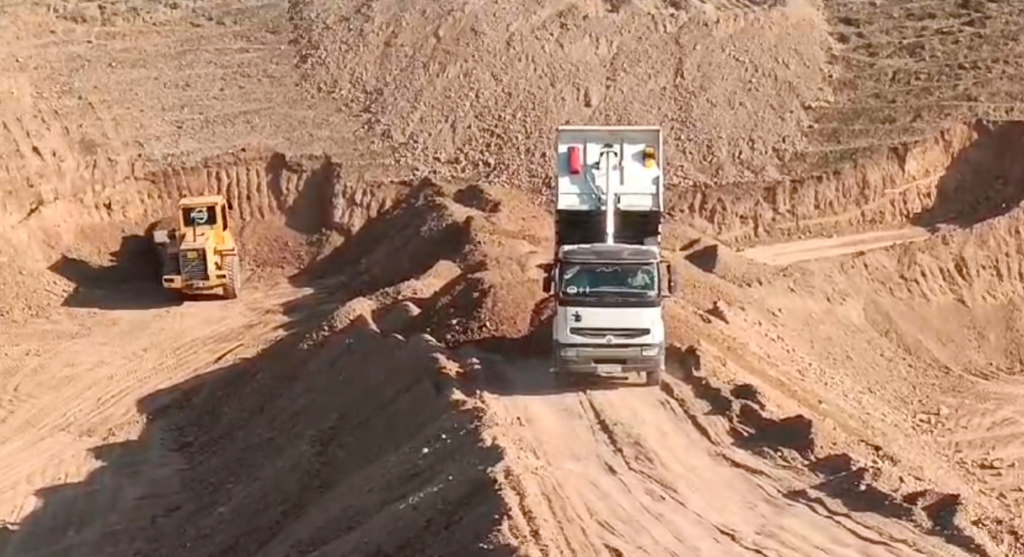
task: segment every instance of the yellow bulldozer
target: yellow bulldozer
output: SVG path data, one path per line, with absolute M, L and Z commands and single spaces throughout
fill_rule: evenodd
M 222 195 L 185 197 L 179 201 L 176 218 L 168 218 L 156 224 L 152 231 L 152 240 L 158 252 L 161 282 L 164 288 L 178 291 L 184 294 L 211 294 L 219 291 L 222 297 L 229 299 L 237 298 L 241 288 L 242 263 L 237 243 L 229 224 L 229 204 Z

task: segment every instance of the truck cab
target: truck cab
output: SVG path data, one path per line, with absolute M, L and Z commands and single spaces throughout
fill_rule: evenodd
M 677 284 L 671 265 L 660 254 L 660 232 L 662 212 L 662 176 L 659 161 L 662 150 L 661 129 L 656 127 L 567 126 L 558 128 L 556 143 L 556 251 L 553 262 L 547 265 L 544 290 L 554 295 L 556 305 L 553 329 L 552 372 L 566 378 L 570 374 L 642 374 L 648 384 L 657 385 L 665 366 L 665 329 L 662 311 L 663 299 L 676 292 Z

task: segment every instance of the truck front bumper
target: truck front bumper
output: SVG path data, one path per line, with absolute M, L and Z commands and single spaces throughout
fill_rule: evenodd
M 162 277 L 163 287 L 167 289 L 181 290 L 193 293 L 201 293 L 218 289 L 224 286 L 224 280 L 206 280 L 208 281 L 197 280 L 185 281 L 181 275 L 166 275 Z
M 638 373 L 652 371 L 664 371 L 665 367 L 664 348 L 659 345 L 611 346 L 579 345 L 560 345 L 556 344 L 554 348 L 552 372 L 596 374 Z

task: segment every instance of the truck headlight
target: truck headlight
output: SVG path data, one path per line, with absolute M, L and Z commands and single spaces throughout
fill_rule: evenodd
M 562 348 L 560 351 L 560 356 L 568 358 L 575 358 L 578 354 L 578 350 L 575 348 Z
M 643 346 L 641 349 L 641 355 L 645 357 L 650 357 L 657 356 L 660 351 L 660 346 Z

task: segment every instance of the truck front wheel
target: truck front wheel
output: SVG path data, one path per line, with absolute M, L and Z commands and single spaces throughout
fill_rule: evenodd
M 660 385 L 661 381 L 662 370 L 654 370 L 645 372 L 645 384 L 649 386 L 656 386 Z

